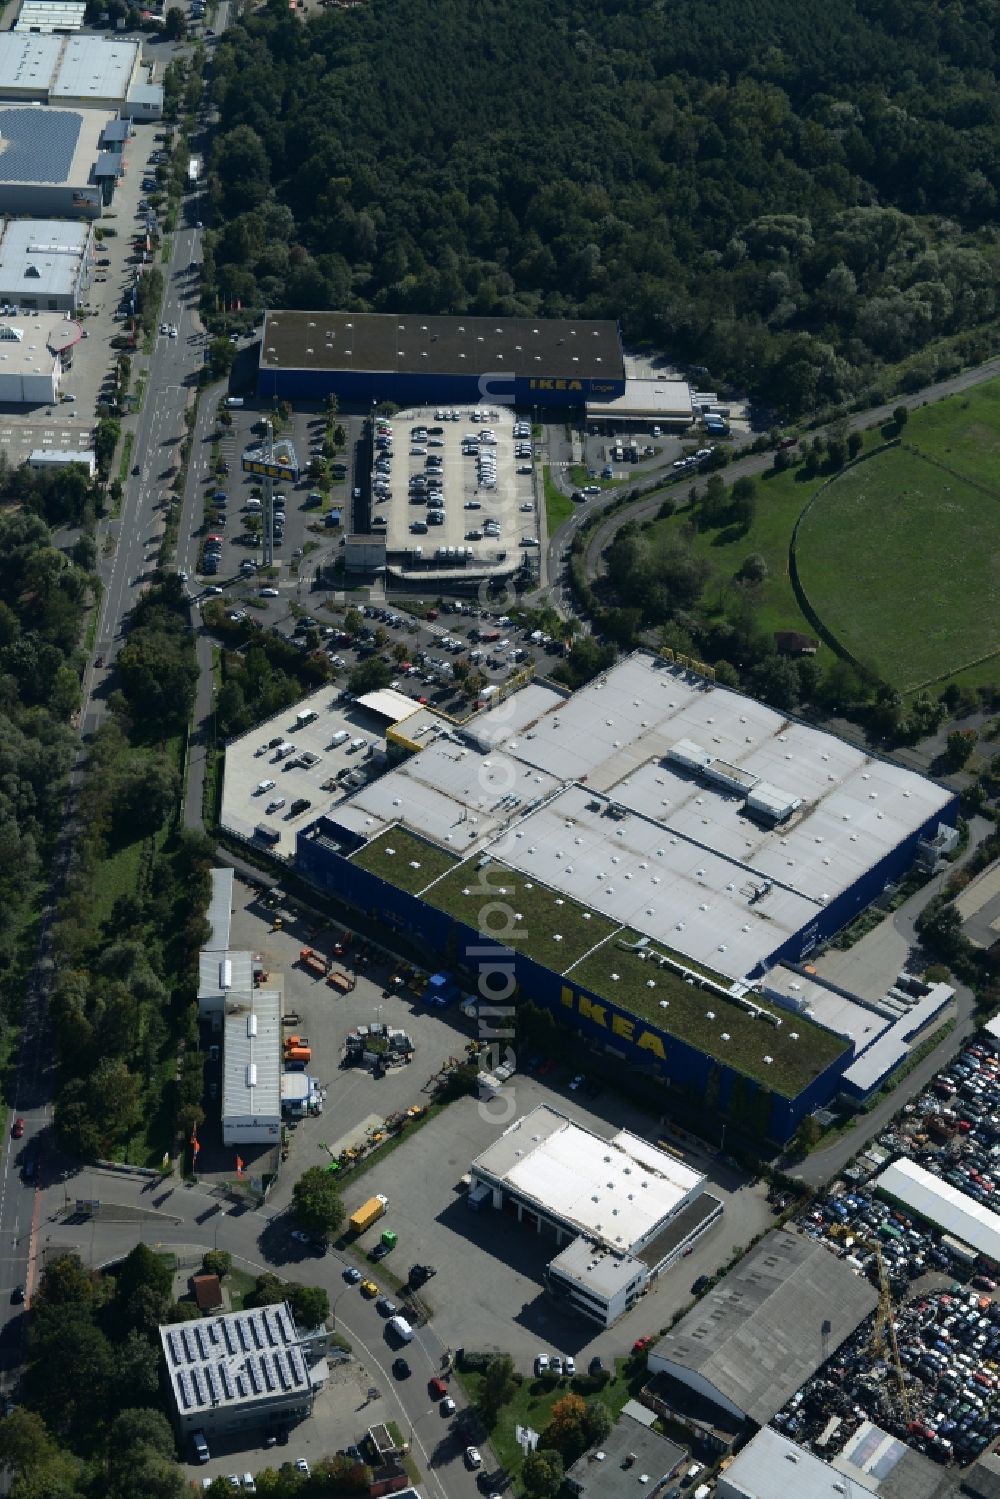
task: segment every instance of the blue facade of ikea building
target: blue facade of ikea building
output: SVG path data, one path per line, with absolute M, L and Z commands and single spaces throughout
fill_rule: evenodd
M 522 952 L 504 946 L 355 863 L 348 857 L 362 842 L 327 816 L 298 833 L 295 863 L 298 871 L 312 884 L 386 929 L 389 942 L 393 933 L 435 955 L 434 960 L 469 976 L 469 986 L 501 1004 L 516 989 L 523 997 L 551 1011 L 559 1023 L 569 1027 L 594 1046 L 607 1049 L 689 1095 L 703 1096 L 712 1072 L 718 1083 L 718 1107 L 726 1113 L 739 1071 L 702 1052 L 653 1023 L 644 1021 L 598 994 L 572 983 Z M 845 1050 L 792 1099 L 771 1091 L 768 1137 L 777 1143 L 787 1143 L 804 1117 L 841 1092 L 840 1078 L 853 1059 L 853 1049 L 845 1041 Z M 487 975 L 493 968 L 505 986 L 498 990 Z
M 625 395 L 625 380 L 583 378 L 574 380 L 556 377 L 525 377 L 496 374 L 418 374 L 403 372 L 262 367 L 258 369 L 256 398 L 262 402 L 282 400 L 316 403 L 333 394 L 344 405 L 368 406 L 387 402 L 399 407 L 495 405 L 524 411 L 529 409 L 564 410 L 580 407 L 591 401 L 605 403 Z

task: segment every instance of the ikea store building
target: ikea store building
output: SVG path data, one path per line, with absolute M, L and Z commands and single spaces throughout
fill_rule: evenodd
M 410 754 L 396 767 L 340 800 L 297 835 L 296 866 L 309 881 L 452 968 L 462 987 L 500 1005 L 518 994 L 549 1010 L 593 1044 L 777 1142 L 787 1141 L 805 1114 L 843 1094 L 865 1097 L 902 1061 L 913 1038 L 938 1017 L 953 991 L 904 977 L 883 998 L 854 998 L 805 974 L 808 956 L 921 858 L 929 862 L 952 837 L 958 802 L 952 791 L 650 653 L 637 652 L 573 695 L 536 681 L 461 726 L 418 709 L 422 727 L 408 735 L 406 718 L 387 734 Z
M 257 389 L 258 400 L 320 401 L 331 395 L 350 405 L 388 402 L 401 407 L 449 404 L 506 406 L 521 409 L 563 410 L 616 400 L 625 394 L 624 358 L 619 327 L 615 321 L 596 321 L 268 310 L 260 344 Z

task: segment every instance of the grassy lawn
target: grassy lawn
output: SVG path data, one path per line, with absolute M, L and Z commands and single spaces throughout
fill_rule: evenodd
M 697 988 L 665 968 L 651 969 L 650 962 L 622 949 L 616 941 L 604 945 L 573 968 L 571 979 L 691 1045 L 766 1087 L 790 1097 L 799 1093 L 806 1084 L 846 1049 L 844 1040 L 800 1017 L 791 1015 L 754 996 L 754 1004 L 783 1020 L 780 1029 L 759 1020 L 720 995 Z M 623 931 L 620 938 L 627 943 L 637 939 L 634 933 Z
M 224 1289 L 229 1295 L 231 1310 L 236 1311 L 243 1310 L 244 1304 L 244 1298 L 253 1292 L 256 1282 L 256 1277 L 233 1267 L 224 1279 L 223 1284 Z
M 920 451 L 994 491 L 1000 499 L 1000 380 L 995 380 L 913 413 L 902 434 L 903 442 L 917 447 Z
M 544 500 L 547 532 L 550 537 L 572 513 L 575 508 L 573 501 L 558 488 L 551 476 L 550 468 L 546 465 L 543 470 Z
M 550 1421 L 552 1406 L 572 1390 L 574 1382 L 545 1380 L 529 1376 L 524 1378 L 511 1401 L 501 1409 L 496 1425 L 490 1433 L 490 1441 L 503 1468 L 519 1481 L 524 1455 L 516 1437 L 516 1426 L 529 1427 L 541 1434 Z M 612 1420 L 616 1420 L 627 1401 L 637 1396 L 646 1378 L 645 1359 L 635 1362 L 615 1360 L 614 1376 L 598 1395 L 584 1394 L 584 1400 L 598 1399 L 608 1407 Z M 458 1371 L 458 1377 L 471 1403 L 478 1404 L 485 1375 L 477 1371 Z
M 1000 591 L 996 579 L 1000 554 L 1000 489 L 996 499 L 903 447 L 882 453 L 842 475 L 818 498 L 799 528 L 798 559 L 801 582 L 813 607 L 838 640 L 859 659 L 873 662 L 884 679 L 907 691 L 1000 649 Z M 943 429 L 940 416 L 933 435 L 940 448 Z M 987 465 L 982 453 L 976 455 L 981 472 Z
M 128 478 L 135 437 L 134 433 L 130 431 L 124 435 L 121 457 L 119 465 L 119 479 L 124 484 Z
M 487 935 L 499 931 L 501 913 L 495 908 L 508 907 L 516 919 L 516 937 L 504 938 L 508 944 L 558 972 L 563 972 L 596 944 L 601 943 L 617 929 L 614 922 L 495 861 L 481 871 L 471 861 L 457 868 L 425 895 L 428 902 L 478 929 L 481 918 Z
M 383 878 L 396 887 L 410 893 L 416 893 L 451 868 L 456 862 L 455 855 L 417 837 L 401 827 L 396 827 L 382 834 L 352 856 L 354 862 L 363 868 Z

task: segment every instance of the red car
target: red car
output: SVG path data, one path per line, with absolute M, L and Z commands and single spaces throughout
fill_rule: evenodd
M 429 1382 L 429 1391 L 432 1397 L 439 1399 L 444 1398 L 448 1393 L 448 1388 L 444 1381 L 438 1377 L 434 1377 Z
M 13 1138 L 22 1138 L 25 1126 L 23 1118 L 17 1117 L 13 1123 L 12 1132 Z
M 632 1345 L 632 1354 L 639 1354 L 645 1351 L 654 1341 L 653 1335 L 639 1337 Z

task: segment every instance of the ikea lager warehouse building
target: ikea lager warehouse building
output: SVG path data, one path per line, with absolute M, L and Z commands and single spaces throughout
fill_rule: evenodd
M 388 747 L 408 756 L 392 770 L 339 800 L 297 835 L 296 866 L 308 880 L 452 966 L 464 987 L 502 1005 L 514 992 L 553 1012 L 589 1041 L 777 1142 L 787 1141 L 806 1114 L 842 1093 L 866 1096 L 902 1061 L 913 1038 L 939 1014 L 953 991 L 919 984 L 883 1007 L 830 990 L 802 995 L 796 965 L 953 832 L 958 800 L 951 791 L 648 652 L 637 652 L 573 695 L 536 681 L 461 726 L 418 710 L 421 728 L 408 733 L 406 717 L 387 731 Z
M 392 403 L 401 407 L 449 404 L 500 405 L 526 410 L 532 408 L 563 409 L 616 400 L 625 394 L 625 367 L 620 332 L 617 322 L 516 318 L 279 311 L 266 313 L 260 347 L 256 396 L 263 402 L 277 399 L 320 401 L 331 395 L 348 404 Z

